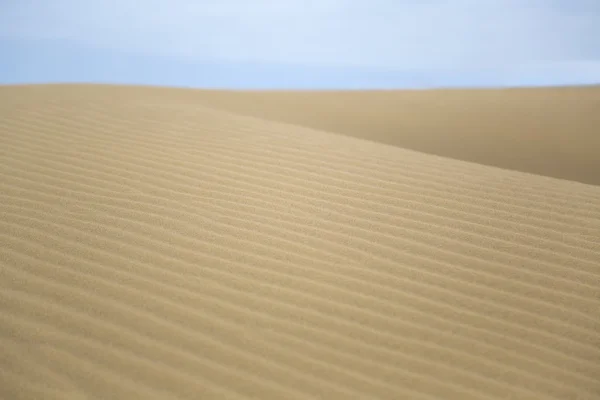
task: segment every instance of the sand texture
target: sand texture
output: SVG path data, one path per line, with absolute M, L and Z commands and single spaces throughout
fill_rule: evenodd
M 458 91 L 334 93 L 241 93 L 117 86 L 43 85 L 0 87 L 0 400 L 294 399 L 587 400 L 600 398 L 600 88 Z

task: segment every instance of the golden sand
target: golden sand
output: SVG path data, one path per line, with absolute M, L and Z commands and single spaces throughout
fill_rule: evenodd
M 368 92 L 225 92 L 142 87 L 81 85 L 0 86 L 0 399 L 277 399 L 591 400 L 600 399 L 600 88 Z

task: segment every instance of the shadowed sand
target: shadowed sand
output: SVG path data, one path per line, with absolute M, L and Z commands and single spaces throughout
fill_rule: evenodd
M 600 124 L 599 88 L 526 89 L 466 91 L 240 93 L 142 87 L 77 85 L 0 86 L 0 399 L 600 399 Z
M 249 91 L 200 91 L 150 87 L 73 85 L 60 87 L 53 85 L 40 85 L 28 88 L 38 93 L 72 92 L 70 96 L 116 96 L 125 98 L 141 96 L 167 103 L 171 107 L 200 105 L 264 119 L 333 132 L 446 157 L 541 175 L 600 185 L 600 133 L 600 86 L 522 89 L 435 90 L 321 92 Z M 23 93 L 23 87 L 13 87 L 19 93 Z

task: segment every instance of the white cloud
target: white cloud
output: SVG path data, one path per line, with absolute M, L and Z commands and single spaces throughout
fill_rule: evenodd
M 143 2 L 128 0 L 65 0 L 45 1 L 23 0 L 7 7 L 0 20 L 0 36 L 16 38 L 48 38 L 72 40 L 90 46 L 187 58 L 197 61 L 210 60 L 272 62 L 317 65 L 360 66 L 398 69 L 493 66 L 552 61 L 598 59 L 600 46 L 600 18 L 591 0 L 572 0 L 567 10 L 566 1 L 538 0 L 437 0 L 431 1 L 367 0 L 147 0 Z

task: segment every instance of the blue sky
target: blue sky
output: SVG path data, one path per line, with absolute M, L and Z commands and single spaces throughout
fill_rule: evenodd
M 600 0 L 234 0 L 0 0 L 0 83 L 75 82 L 94 82 L 247 89 L 314 88 L 404 88 L 600 84 Z

